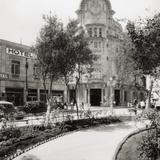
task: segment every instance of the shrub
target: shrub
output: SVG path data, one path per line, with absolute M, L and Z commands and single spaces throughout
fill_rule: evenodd
M 10 127 L 12 128 L 8 128 L 1 130 L 0 131 L 0 141 L 5 141 L 12 138 L 19 138 L 21 136 L 21 132 L 19 128 L 18 128 Z
M 155 135 L 155 133 L 156 135 L 155 130 L 151 130 L 146 133 L 142 135 L 142 137 L 141 141 L 138 142 L 138 145 L 137 150 L 139 154 L 138 157 L 139 160 L 156 160 L 158 157 L 158 144 L 157 139 Z
M 25 106 L 23 107 L 23 111 L 27 113 L 31 113 L 34 114 L 46 112 L 47 108 L 47 105 L 43 102 L 38 101 L 34 101 L 32 102 L 27 102 Z
M 159 112 L 155 109 L 150 109 L 146 111 L 144 111 L 142 116 L 143 116 L 149 120 L 150 122 L 151 123 L 147 126 L 151 129 L 143 135 L 141 140 L 138 145 L 139 156 L 139 160 L 156 160 L 159 154 L 158 141 L 158 137 L 159 133 L 158 133 L 160 122 L 160 117 Z

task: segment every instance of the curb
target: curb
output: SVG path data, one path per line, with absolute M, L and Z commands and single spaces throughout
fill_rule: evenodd
M 80 130 L 76 130 L 74 131 L 73 131 L 65 133 L 60 134 L 54 137 L 52 137 L 50 138 L 37 143 L 32 146 L 29 147 L 23 150 L 18 151 L 15 153 L 4 159 L 5 160 L 12 160 L 21 155 L 39 146 L 46 143 L 59 138 L 69 134 L 71 134 Z
M 119 144 L 112 159 L 113 160 L 117 160 L 119 152 L 120 152 L 123 146 L 130 137 L 131 139 L 131 137 L 141 133 L 142 132 L 147 131 L 153 128 L 141 128 L 143 129 L 139 129 L 135 131 L 134 131 L 124 138 Z

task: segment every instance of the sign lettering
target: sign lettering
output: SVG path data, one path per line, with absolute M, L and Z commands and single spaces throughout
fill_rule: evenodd
M 9 74 L 4 73 L 0 73 L 0 79 L 7 80 L 5 79 L 9 79 Z
M 29 58 L 36 58 L 35 54 L 31 53 L 32 52 L 27 52 L 15 49 L 10 48 L 6 48 L 6 53 L 9 54 L 13 55 L 18 56 Z

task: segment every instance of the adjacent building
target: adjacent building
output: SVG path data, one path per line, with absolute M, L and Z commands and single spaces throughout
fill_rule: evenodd
M 41 81 L 39 77 L 38 70 L 36 62 L 36 55 L 30 51 L 30 47 L 25 45 L 15 43 L 4 40 L 0 40 L 0 99 L 5 99 L 9 101 L 14 102 L 14 104 L 18 106 L 22 105 L 27 101 L 34 101 L 38 100 L 45 101 L 45 92 L 42 81 Z M 63 96 L 64 99 L 65 89 L 65 85 L 57 82 L 56 81 L 53 85 L 52 92 L 53 92 L 53 96 Z

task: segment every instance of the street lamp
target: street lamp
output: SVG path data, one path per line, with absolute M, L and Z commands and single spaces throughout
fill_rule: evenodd
M 26 72 L 24 73 L 26 73 L 25 78 L 26 78 L 25 83 L 26 84 L 25 89 L 25 95 L 26 101 L 27 103 L 28 93 L 28 58 L 26 56 L 25 68 Z

